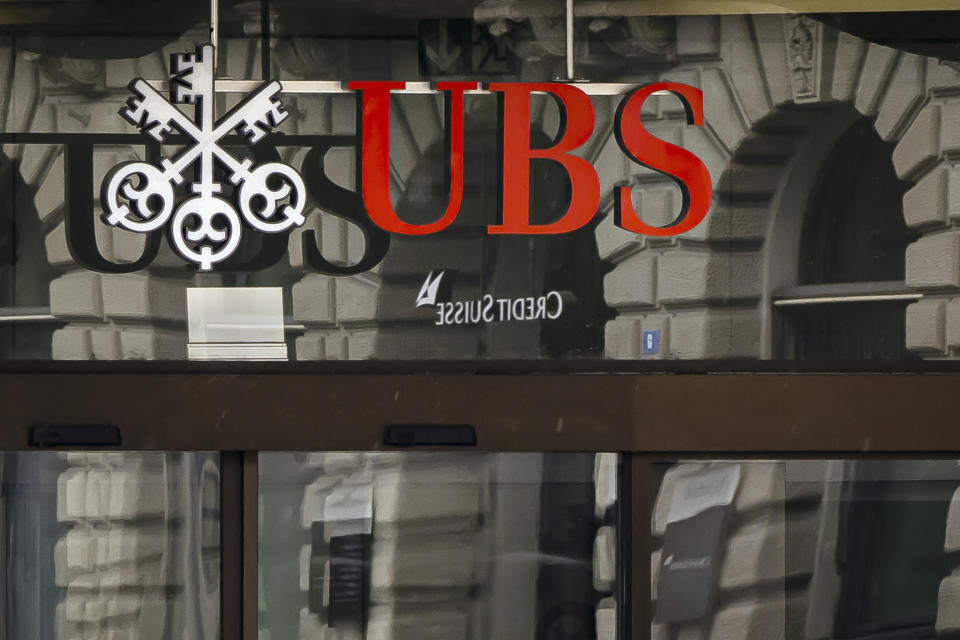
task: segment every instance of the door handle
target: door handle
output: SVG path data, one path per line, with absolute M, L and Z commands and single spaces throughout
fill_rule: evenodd
M 45 448 L 56 447 L 99 447 L 104 446 L 113 447 L 121 445 L 121 436 L 119 428 L 113 425 L 34 425 L 29 428 L 28 441 L 28 446 Z
M 424 446 L 476 446 L 477 442 L 476 429 L 470 425 L 415 425 L 387 425 L 384 435 L 384 444 L 391 446 L 401 447 Z

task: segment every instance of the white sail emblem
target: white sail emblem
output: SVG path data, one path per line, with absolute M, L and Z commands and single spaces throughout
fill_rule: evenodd
M 101 196 L 106 223 L 133 231 L 147 233 L 162 228 L 172 217 L 171 234 L 175 250 L 184 258 L 199 265 L 201 271 L 210 271 L 213 264 L 227 259 L 238 247 L 241 236 L 241 217 L 250 227 L 265 233 L 280 233 L 303 224 L 307 193 L 302 178 L 290 165 L 279 162 L 268 162 L 255 167 L 249 158 L 237 159 L 218 143 L 233 130 L 246 137 L 249 144 L 255 144 L 288 116 L 278 98 L 283 86 L 278 81 L 266 82 L 219 120 L 214 119 L 214 46 L 207 44 L 197 48 L 196 54 L 173 54 L 171 63 L 174 75 L 171 80 L 169 101 L 141 77 L 129 85 L 134 95 L 120 112 L 122 117 L 159 142 L 164 142 L 176 129 L 192 141 L 171 159 L 163 158 L 159 166 L 141 161 L 126 162 L 116 167 L 103 180 Z M 194 195 L 175 207 L 174 185 L 185 183 L 184 173 L 199 161 L 199 180 L 188 185 Z M 214 161 L 227 169 L 230 182 L 236 185 L 234 203 L 221 196 L 223 186 L 215 181 Z M 195 104 L 195 117 L 192 121 L 176 104 Z
M 427 276 L 417 296 L 416 303 L 416 307 L 429 306 L 436 304 L 439 290 L 445 271 L 431 271 Z

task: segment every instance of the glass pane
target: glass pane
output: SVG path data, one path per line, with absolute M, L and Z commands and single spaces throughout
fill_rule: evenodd
M 960 598 L 956 580 L 960 494 L 960 464 L 955 460 L 885 460 L 722 461 L 656 464 L 654 476 L 659 488 L 652 521 L 654 546 L 651 564 L 653 575 L 654 638 L 706 637 L 733 640 L 764 637 L 803 640 L 818 638 L 924 640 L 960 631 Z
M 220 479 L 218 454 L 193 453 L 42 453 L 0 453 L 2 484 L 0 495 L 0 622 L 0 634 L 6 638 L 108 639 L 151 638 L 158 640 L 214 640 L 220 637 Z
M 332 80 L 399 80 L 408 82 L 465 79 L 477 81 L 549 81 L 561 77 L 563 66 L 563 4 L 542 5 L 533 9 L 542 22 L 532 26 L 509 20 L 510 7 L 491 5 L 480 0 L 459 0 L 443 3 L 398 1 L 355 3 L 317 3 L 306 0 L 273 0 L 271 4 L 270 54 L 275 76 L 281 79 Z
M 616 562 L 617 456 L 613 454 L 271 453 L 260 456 L 260 634 L 274 640 L 352 639 L 501 640 L 616 638 Z
M 576 2 L 570 74 L 564 2 L 428 0 L 219 2 L 215 25 L 207 2 L 141 3 L 107 9 L 90 0 L 51 0 L 52 4 L 13 3 L 0 16 L 0 228 L 0 359 L 186 360 L 760 359 L 900 362 L 950 357 L 960 352 L 956 230 L 956 100 L 960 90 L 960 12 L 943 0 L 831 4 L 828 14 L 813 0 L 782 8 L 753 2 Z M 191 332 L 199 313 L 187 302 L 191 290 L 228 289 L 271 318 L 267 341 L 260 322 L 214 313 L 222 331 Z M 353 82 L 394 82 L 380 130 Z M 207 124 L 218 148 L 205 154 L 196 141 Z M 675 226 L 693 207 L 700 222 L 681 233 Z M 639 102 L 637 88 L 669 82 Z M 436 82 L 467 82 L 468 88 L 436 90 Z M 267 306 L 259 296 L 263 289 L 278 292 Z M 451 147 L 462 127 L 462 155 Z M 363 131 L 375 132 L 363 153 Z M 805 299 L 803 313 L 785 308 Z

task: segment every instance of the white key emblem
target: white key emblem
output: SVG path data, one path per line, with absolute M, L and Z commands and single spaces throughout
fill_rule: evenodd
M 120 113 L 129 122 L 162 143 L 176 128 L 192 141 L 171 159 L 164 158 L 159 167 L 143 161 L 126 162 L 116 167 L 103 179 L 102 198 L 106 223 L 137 232 L 150 232 L 162 228 L 172 217 L 171 234 L 176 250 L 186 259 L 199 265 L 200 271 L 207 271 L 230 256 L 239 244 L 242 228 L 241 219 L 256 230 L 267 233 L 279 233 L 303 224 L 306 192 L 302 177 L 291 166 L 276 161 L 256 166 L 247 158 L 239 160 L 219 145 L 223 137 L 234 131 L 246 137 L 250 145 L 255 144 L 288 116 L 278 98 L 283 86 L 277 81 L 266 82 L 218 121 L 214 120 L 214 47 L 208 44 L 198 48 L 196 54 L 174 54 L 169 101 L 141 78 L 130 84 L 134 95 Z M 193 195 L 176 207 L 174 186 L 184 183 L 184 172 L 200 160 L 200 181 L 189 184 Z M 214 161 L 229 171 L 229 180 L 238 187 L 234 203 L 220 196 L 223 186 L 214 180 Z M 175 104 L 195 104 L 195 121 L 190 119 Z

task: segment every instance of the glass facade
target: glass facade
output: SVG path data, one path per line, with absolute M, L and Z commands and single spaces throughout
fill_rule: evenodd
M 154 5 L 104 18 L 91 2 L 54 16 L 17 4 L 2 41 L 2 140 L 3 354 L 6 359 L 232 359 L 264 355 L 258 335 L 192 337 L 188 289 L 279 288 L 274 358 L 294 360 L 435 359 L 727 359 L 898 361 L 948 358 L 953 351 L 957 280 L 953 221 L 954 94 L 960 86 L 955 40 L 946 31 L 958 14 L 950 11 L 818 13 L 716 3 L 716 9 L 606 4 L 577 1 L 569 29 L 563 4 L 520 2 L 395 3 L 219 3 L 212 31 L 209 8 Z M 621 131 L 632 123 L 669 146 L 709 175 L 709 212 L 689 232 L 662 236 L 632 232 L 615 211 L 627 191 L 637 222 L 667 229 L 688 211 L 690 179 L 640 161 Z M 574 99 L 540 86 L 529 95 L 529 160 L 506 166 L 518 130 L 497 105 L 513 83 L 557 83 L 578 88 Z M 387 124 L 366 155 L 371 175 L 363 177 L 361 88 L 348 82 L 394 82 Z M 621 111 L 631 90 L 664 81 L 702 90 L 703 120 L 693 123 L 676 93 L 656 92 L 626 124 Z M 496 233 L 503 216 L 521 211 L 535 228 L 571 222 L 563 233 Z M 221 124 L 214 150 L 194 143 L 202 117 Z M 451 173 L 453 132 L 462 131 L 463 171 Z M 434 82 L 475 83 L 452 108 L 453 90 L 432 88 Z M 594 178 L 599 192 L 571 214 L 568 205 Z M 526 174 L 529 207 L 515 191 L 516 174 Z M 192 207 L 218 206 L 207 228 Z M 280 81 L 268 94 L 256 92 L 266 81 Z M 217 47 L 192 61 L 204 42 Z M 545 151 L 566 144 L 570 157 Z
M 696 361 L 715 373 L 732 360 L 899 370 L 960 355 L 960 9 L 940 0 L 770 4 L 690 1 L 382 0 L 332 3 L 277 0 L 198 3 L 0 0 L 0 361 L 6 371 L 46 370 L 38 361 L 174 361 L 167 371 L 205 372 L 190 361 L 338 361 L 454 361 L 444 372 L 502 374 L 478 361 L 518 361 L 523 374 L 547 361 L 584 360 L 591 372 L 627 371 L 606 362 L 654 360 L 655 372 L 684 369 L 665 361 Z M 315 368 L 263 365 L 304 393 L 292 402 L 274 402 L 280 444 L 256 449 L 242 416 L 174 405 L 194 383 L 223 403 L 222 384 L 199 375 L 135 413 L 151 425 L 143 434 L 130 426 L 129 398 L 110 403 L 105 377 L 75 426 L 38 419 L 58 413 L 55 397 L 23 426 L 18 406 L 3 428 L 46 432 L 0 452 L 0 639 L 117 640 L 611 640 L 919 640 L 960 636 L 960 472 L 950 433 L 925 407 L 924 444 L 891 451 L 885 425 L 856 445 L 796 450 L 798 432 L 824 436 L 801 416 L 781 415 L 769 425 L 775 452 L 709 445 L 676 434 L 677 447 L 650 445 L 643 410 L 658 403 L 641 383 L 584 401 L 599 417 L 572 412 L 547 426 L 523 404 L 493 429 L 430 420 L 502 402 L 480 382 L 474 395 L 430 396 L 437 369 L 414 363 L 402 373 L 428 373 L 413 400 L 349 367 L 371 408 L 310 392 Z M 143 451 L 196 428 L 216 433 L 218 451 Z M 376 434 L 353 451 L 338 450 L 336 429 L 367 429 Z M 545 415 L 544 388 L 518 375 L 515 390 Z M 94 451 L 110 444 L 69 439 L 79 433 L 116 434 L 115 451 Z M 423 424 L 380 422 L 383 406 L 405 419 L 415 412 Z M 453 440 L 418 441 L 436 427 Z M 35 382 L 2 379 L 3 393 Z M 260 390 L 234 377 L 231 392 Z

